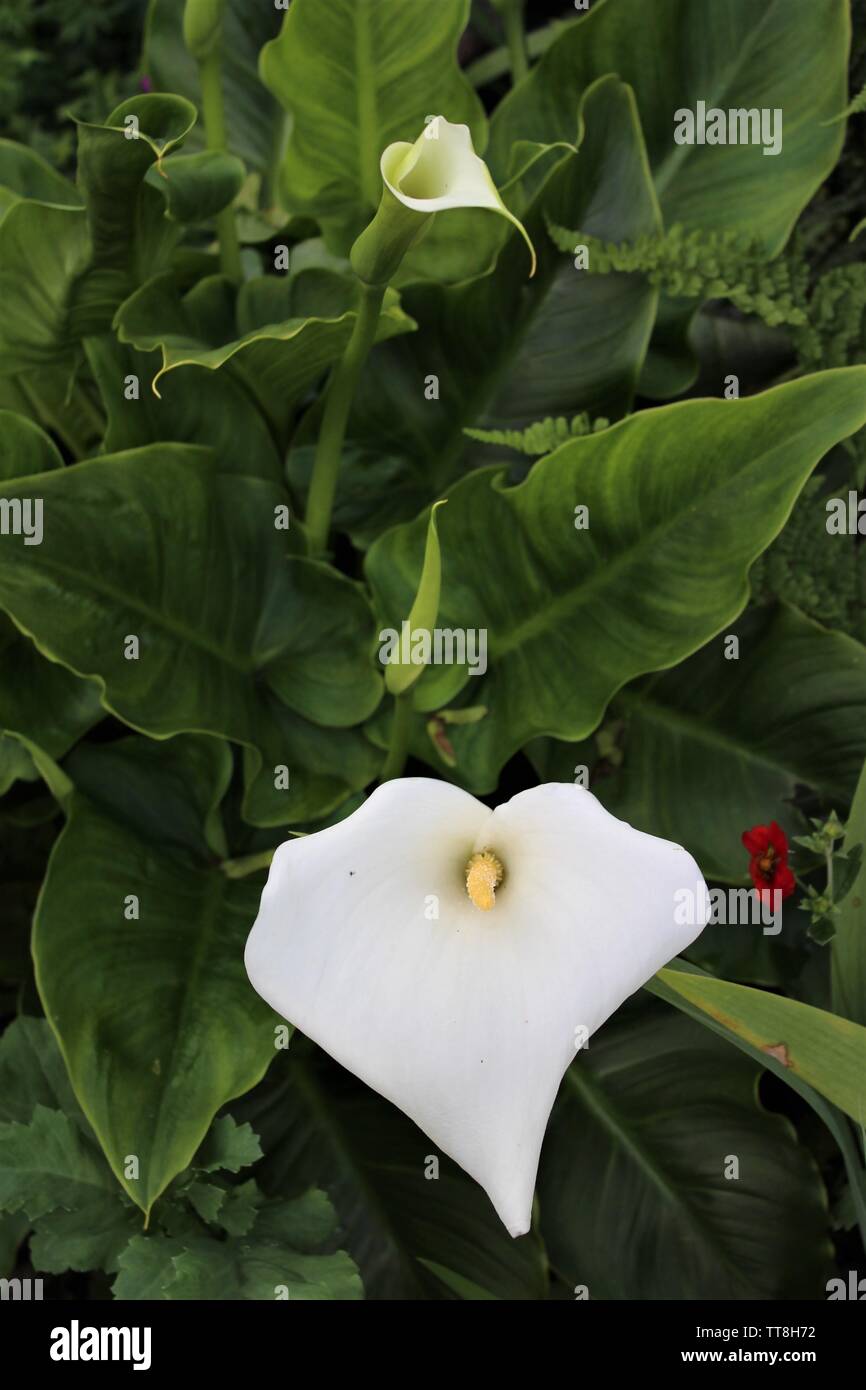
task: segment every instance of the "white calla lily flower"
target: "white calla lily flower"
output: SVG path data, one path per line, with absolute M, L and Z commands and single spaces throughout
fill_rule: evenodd
M 519 219 L 508 209 L 499 194 L 484 161 L 475 152 L 468 126 L 449 122 L 443 116 L 434 116 L 414 143 L 400 141 L 390 144 L 381 155 L 380 170 L 385 186 L 377 216 L 352 247 L 351 264 L 360 278 L 369 283 L 385 283 L 395 272 L 404 254 L 427 226 L 433 214 L 454 209 L 484 208 L 505 217 L 521 232 L 531 255 L 530 276 L 536 271 L 536 256 L 532 241 Z
M 700 933 L 704 921 L 684 925 L 676 909 L 679 889 L 698 894 L 701 872 L 685 849 L 636 830 L 609 814 L 589 791 L 563 782 L 537 786 L 492 810 L 458 787 L 434 779 L 412 778 L 386 782 L 352 815 L 329 829 L 283 844 L 276 852 L 244 958 L 251 983 L 267 1002 L 349 1070 L 404 1111 L 436 1144 L 483 1186 L 512 1236 L 528 1231 L 541 1142 L 560 1082 L 578 1048 L 629 996 Z

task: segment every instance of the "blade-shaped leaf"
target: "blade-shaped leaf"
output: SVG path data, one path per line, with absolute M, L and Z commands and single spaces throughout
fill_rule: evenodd
M 863 1076 L 866 1069 L 866 1027 L 837 1015 L 790 998 L 722 980 L 688 969 L 663 968 L 655 978 L 660 988 L 654 991 L 664 998 L 674 994 L 779 1064 L 785 1071 L 806 1084 L 861 1125 L 864 1119 Z
M 831 946 L 833 998 L 834 1008 L 859 1024 L 866 1025 L 866 868 L 861 864 L 858 874 L 835 919 L 836 933 Z M 844 845 L 846 852 L 858 845 L 866 846 L 866 758 L 864 763 L 853 800 Z M 860 1123 L 866 1123 L 866 1102 L 864 1102 Z

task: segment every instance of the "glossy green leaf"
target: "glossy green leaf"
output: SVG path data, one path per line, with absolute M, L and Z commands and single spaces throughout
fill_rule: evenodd
M 331 246 L 345 253 L 377 210 L 382 185 L 378 162 L 387 145 L 399 140 L 414 141 L 424 128 L 425 118 L 436 114 L 471 127 L 476 150 L 483 151 L 486 123 L 480 102 L 456 62 L 456 46 L 468 20 L 469 0 L 439 0 L 434 6 L 396 5 L 387 0 L 333 0 L 325 9 L 315 0 L 295 0 L 285 17 L 280 35 L 263 49 L 260 66 L 262 80 L 293 118 L 281 171 L 281 198 L 290 211 L 316 218 Z
M 431 1147 L 430 1140 L 396 1109 L 356 1081 L 311 1044 L 298 1038 L 258 1089 L 235 1109 L 248 1115 L 262 1137 L 267 1156 L 261 1170 L 261 1183 L 269 1193 L 292 1195 L 314 1180 L 326 1187 L 340 1217 L 347 1249 L 358 1264 L 369 1299 L 454 1298 L 456 1285 L 468 1281 L 495 1299 L 540 1299 L 546 1292 L 546 1263 L 536 1235 L 513 1240 L 506 1233 L 482 1190 L 448 1159 Z
M 184 731 L 210 732 L 248 747 L 249 815 L 269 825 L 324 815 L 375 776 L 379 757 L 359 732 L 350 729 L 369 714 L 381 698 L 382 682 L 373 665 L 375 631 L 369 605 L 359 587 L 323 564 L 292 556 L 275 521 L 288 500 L 281 489 L 260 479 L 219 468 L 207 451 L 184 445 L 165 444 L 89 461 L 39 479 L 46 517 L 43 543 L 26 549 L 19 537 L 6 537 L 0 581 L 0 602 L 46 655 L 99 682 L 107 709 L 157 738 Z M 3 487 L 5 497 L 31 495 L 33 485 L 26 479 Z M 126 659 L 130 636 L 139 639 L 138 658 Z M 274 784 L 278 767 L 289 773 L 278 790 Z
M 850 24 L 848 0 L 828 0 L 819 6 L 808 0 L 766 0 L 757 14 L 753 0 L 727 0 L 707 6 L 688 0 L 595 0 L 587 14 L 560 35 L 524 82 L 502 102 L 491 125 L 490 157 L 495 177 L 506 172 L 515 140 L 573 140 L 578 99 L 595 78 L 612 71 L 634 87 L 665 222 L 713 228 L 743 228 L 775 252 L 783 245 L 796 218 L 834 166 L 842 144 L 843 127 L 822 124 L 845 105 Z M 765 156 L 761 144 L 676 144 L 674 137 L 676 111 L 695 108 L 700 100 L 709 108 L 781 111 L 783 148 L 776 156 Z
M 0 409 L 0 482 L 62 467 L 63 460 L 55 444 L 38 425 L 28 418 L 11 411 Z
M 277 483 L 282 480 L 284 465 L 269 425 L 240 379 L 228 373 L 190 366 L 183 372 L 162 376 L 158 397 L 150 386 L 162 363 L 159 356 L 138 351 L 106 334 L 87 340 L 87 356 L 97 382 L 107 418 L 102 450 L 108 454 L 141 447 L 164 439 L 211 447 L 218 458 L 231 460 L 236 470 Z
M 797 1144 L 789 1122 L 762 1109 L 756 1099 L 758 1067 L 680 1015 L 644 1015 L 606 1025 L 568 1070 L 542 1150 L 539 1192 L 542 1227 L 553 1264 L 571 1286 L 587 1288 L 589 1299 L 656 1300 L 702 1298 L 731 1299 L 821 1298 L 832 1265 L 826 1196 L 812 1157 Z
M 37 745 L 52 758 L 61 758 L 78 738 L 99 721 L 103 713 L 97 687 L 54 662 L 46 661 L 29 639 L 4 614 L 0 616 L 0 795 L 18 778 L 34 779 L 37 774 L 28 750 L 15 738 L 16 734 Z M 32 421 L 11 411 L 0 410 L 0 480 L 6 481 L 62 468 L 62 458 L 50 438 Z M 21 542 L 9 536 L 0 538 L 0 555 L 3 547 Z M 41 490 L 38 482 L 31 484 L 31 496 Z
M 776 819 L 794 834 L 804 829 L 802 818 L 787 804 L 799 783 L 814 788 L 842 808 L 849 802 L 866 750 L 866 649 L 845 635 L 828 631 L 788 606 L 751 611 L 729 632 L 722 633 L 687 661 L 618 693 L 606 715 L 622 763 L 600 768 L 591 788 L 613 814 L 642 830 L 685 845 L 706 877 L 746 882 L 748 859 L 740 841 L 743 830 Z M 599 759 L 600 748 L 595 744 L 541 744 L 530 752 L 543 780 L 574 780 L 577 765 L 590 766 Z M 736 657 L 730 638 L 738 639 Z
M 165 215 L 165 201 L 143 180 L 150 166 L 182 141 L 196 118 L 195 109 L 182 98 L 150 94 L 131 98 L 113 111 L 104 125 L 79 123 L 78 186 L 85 204 L 84 209 L 23 200 L 11 206 L 0 224 L 0 296 L 5 304 L 0 330 L 0 371 L 13 372 L 62 360 L 81 338 L 107 330 L 117 306 L 143 279 L 161 269 L 177 238 L 177 231 Z
M 235 303 L 233 286 L 224 277 L 207 277 L 181 297 L 174 275 L 169 273 L 155 278 L 127 300 L 116 317 L 119 340 L 144 351 L 162 350 L 162 365 L 154 376 L 153 387 L 159 393 L 164 375 L 189 365 L 215 372 L 227 366 L 259 403 L 279 435 L 285 434 L 295 409 L 313 385 L 342 354 L 349 341 L 356 316 L 358 286 L 338 275 L 310 269 L 286 282 L 254 280 L 244 284 Z M 388 291 L 377 331 L 380 339 L 411 330 L 413 323 L 400 309 L 394 291 Z M 309 313 L 311 293 L 323 288 L 324 312 L 317 316 Z M 280 320 L 263 316 L 280 312 Z
M 177 155 L 147 170 L 146 183 L 164 195 L 167 206 L 167 217 L 179 222 L 190 223 L 205 221 L 232 203 L 242 185 L 245 172 L 243 163 L 236 157 L 221 151 L 204 151 L 197 154 Z
M 82 294 L 83 278 L 91 263 L 91 246 L 85 211 L 23 200 L 11 205 L 0 225 L 0 298 L 4 307 L 0 325 L 0 373 L 9 374 L 56 363 L 67 357 L 71 347 L 87 334 L 100 331 L 105 325 L 105 308 L 99 294 L 95 300 Z
M 444 709 L 464 687 L 463 702 L 487 706 L 489 713 L 480 723 L 452 731 L 460 779 L 474 790 L 491 790 L 504 760 L 540 732 L 577 740 L 596 728 L 611 697 L 634 676 L 680 662 L 736 618 L 748 599 L 747 569 L 782 527 L 809 472 L 833 444 L 859 428 L 866 418 L 866 369 L 852 368 L 802 379 L 756 397 L 735 401 L 695 401 L 639 413 L 612 428 L 565 445 L 533 468 L 524 484 L 508 489 L 495 471 L 477 471 L 449 491 L 449 504 L 440 515 L 443 574 L 439 627 L 487 632 L 486 673 L 470 678 L 466 664 L 428 668 L 416 686 L 415 703 L 422 710 Z M 417 586 L 426 516 L 382 536 L 369 551 L 366 568 L 389 626 L 406 611 Z M 520 586 L 512 582 L 515 555 L 528 579 Z
M 82 735 L 100 721 L 104 714 L 96 684 L 80 678 L 65 667 L 45 658 L 29 638 L 21 633 L 4 614 L 0 614 L 0 733 L 9 736 L 20 736 L 56 759 L 62 757 Z M 0 794 L 17 778 L 25 775 L 29 781 L 36 776 L 29 753 L 12 738 L 3 739 L 4 754 L 0 759 Z
M 220 1106 L 259 1081 L 273 1055 L 272 1015 L 248 988 L 241 952 L 262 884 L 254 879 L 231 881 L 211 857 L 191 852 L 176 805 L 183 792 L 175 771 L 184 760 L 191 798 L 200 797 L 212 811 L 226 785 L 229 769 L 223 744 L 193 739 L 180 746 L 149 745 L 153 812 L 160 815 L 160 839 L 149 840 L 79 791 L 71 798 L 68 823 L 53 851 L 34 926 L 33 948 L 40 996 L 61 1047 L 77 1097 L 97 1135 L 114 1174 L 137 1205 L 147 1212 L 171 1180 L 190 1163 Z M 138 1158 L 137 1173 L 127 1161 L 130 1154 Z
M 78 208 L 82 200 L 75 186 L 61 175 L 38 154 L 27 146 L 5 139 L 0 139 L 0 218 L 11 204 L 24 198 Z

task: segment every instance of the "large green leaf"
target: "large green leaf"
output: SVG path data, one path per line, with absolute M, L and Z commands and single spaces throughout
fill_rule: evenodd
M 37 153 L 28 147 L 6 139 L 0 139 L 0 218 L 11 204 L 23 198 L 74 207 L 81 206 L 81 197 L 74 185 L 61 175 Z
M 415 701 L 418 709 L 440 710 L 462 690 L 464 702 L 489 710 L 482 722 L 452 729 L 460 779 L 475 790 L 491 790 L 502 762 L 534 736 L 545 732 L 576 740 L 595 729 L 611 697 L 633 677 L 680 662 L 736 618 L 748 599 L 748 568 L 784 525 L 798 492 L 816 463 L 833 444 L 859 428 L 866 418 L 866 369 L 853 368 L 807 377 L 752 398 L 733 401 L 693 401 L 639 413 L 602 432 L 570 442 L 534 466 L 525 483 L 508 489 L 495 471 L 477 471 L 453 488 L 440 515 L 443 579 L 439 626 L 444 629 L 486 630 L 488 672 L 471 678 L 465 665 L 432 665 L 417 683 Z M 370 549 L 366 567 L 388 627 L 399 627 L 417 588 L 427 521 L 423 514 L 411 525 L 393 528 Z M 589 528 L 576 530 L 575 506 L 588 507 Z
M 0 614 L 0 734 L 21 736 L 55 759 L 62 757 L 77 740 L 100 720 L 104 713 L 96 684 L 78 677 L 65 667 L 45 658 L 28 638 L 19 632 L 4 614 Z M 26 748 L 5 738 L 2 746 L 5 751 L 0 757 L 0 795 L 18 777 L 34 778 L 36 774 Z
M 740 623 L 680 665 L 619 692 L 607 711 L 623 761 L 594 777 L 591 788 L 613 814 L 638 828 L 685 845 L 707 877 L 745 881 L 748 860 L 740 842 L 743 829 L 775 819 L 802 834 L 802 818 L 786 804 L 799 782 L 816 789 L 842 807 L 849 801 L 866 753 L 866 649 L 841 633 L 830 632 L 788 606 L 751 610 Z M 595 764 L 599 752 L 593 744 L 542 743 L 530 753 L 544 780 L 573 780 L 576 766 Z M 727 637 L 739 639 L 738 658 L 726 658 Z
M 262 881 L 229 879 L 211 853 L 191 847 L 189 825 L 196 812 L 213 843 L 215 808 L 226 787 L 232 766 L 224 744 L 195 738 L 148 745 L 129 766 L 132 778 L 139 776 L 141 759 L 151 762 L 147 812 L 158 825 L 158 837 L 148 839 L 134 799 L 123 817 L 78 791 L 70 798 L 68 823 L 53 851 L 34 923 L 33 950 L 40 996 L 62 1051 L 75 1092 L 117 1178 L 145 1212 L 173 1178 L 189 1164 L 218 1108 L 259 1081 L 274 1053 L 272 1015 L 250 989 L 243 967 L 243 944 L 257 906 Z M 115 752 L 114 770 L 123 777 L 123 759 Z M 138 1159 L 138 1175 L 131 1173 L 130 1155 Z
M 276 482 L 282 481 L 284 464 L 266 420 L 242 382 L 229 372 L 212 372 L 203 367 L 188 367 L 186 371 L 164 375 L 157 396 L 150 386 L 161 365 L 160 358 L 118 342 L 111 333 L 88 339 L 85 351 L 99 387 L 108 422 L 101 451 L 112 454 L 164 440 L 209 446 L 219 458 L 231 459 L 239 471 Z
M 382 187 L 378 161 L 386 146 L 397 140 L 414 141 L 424 128 L 425 118 L 435 114 L 470 126 L 478 149 L 483 148 L 487 127 L 480 101 L 456 63 L 456 46 L 468 20 L 469 0 L 439 0 L 433 5 L 394 4 L 392 0 L 333 0 L 325 7 L 316 0 L 295 0 L 284 19 L 281 34 L 263 49 L 260 65 L 262 80 L 292 116 L 292 126 L 282 166 L 281 199 L 289 210 L 316 218 L 332 247 L 344 253 L 377 210 Z
M 830 1012 L 787 997 L 718 979 L 689 969 L 664 968 L 653 979 L 654 992 L 664 999 L 675 995 L 738 1038 L 777 1062 L 785 1073 L 806 1084 L 861 1125 L 864 1118 L 863 1077 L 866 1070 L 866 1027 Z
M 841 905 L 836 922 L 836 934 L 832 942 L 832 984 L 834 1009 L 858 1023 L 866 1026 L 866 869 L 861 865 L 857 878 Z M 845 849 L 849 850 L 859 844 L 866 850 L 866 758 L 857 786 L 847 827 Z M 866 1125 L 866 1101 L 860 1121 Z
M 594 79 L 612 70 L 634 87 L 665 220 L 719 230 L 739 227 L 764 241 L 769 251 L 781 249 L 799 213 L 836 164 L 843 140 L 843 125 L 827 123 L 845 105 L 850 21 L 848 0 L 766 0 L 757 10 L 753 0 L 713 0 L 712 5 L 683 0 L 595 0 L 588 14 L 561 34 L 528 77 L 500 105 L 491 126 L 490 158 L 496 175 L 505 174 L 515 140 L 573 140 L 578 99 Z M 699 100 L 710 107 L 782 110 L 783 147 L 777 156 L 765 156 L 759 144 L 676 144 L 674 112 L 694 108 Z
M 0 299 L 4 305 L 0 322 L 0 374 L 18 373 L 65 360 L 71 347 L 89 333 L 101 331 L 105 324 L 104 306 L 99 302 L 90 302 L 80 291 L 83 278 L 91 262 L 91 246 L 85 211 L 24 200 L 13 203 L 0 224 Z
M 359 285 L 333 272 L 311 269 L 283 281 L 267 276 L 244 283 L 235 300 L 235 289 L 224 276 L 207 277 L 182 295 L 173 273 L 157 276 L 122 304 L 116 323 L 120 340 L 146 352 L 161 349 L 163 363 L 154 376 L 153 389 L 159 392 L 165 375 L 185 366 L 216 372 L 227 368 L 261 407 L 279 437 L 285 436 L 297 405 L 347 346 L 355 322 Z M 389 290 L 377 329 L 379 340 L 410 331 L 415 325 L 400 309 L 395 292 Z
M 50 438 L 37 424 L 27 417 L 8 410 L 0 409 L 0 481 L 27 476 L 63 466 L 63 460 L 56 446 Z
M 631 1300 L 821 1298 L 832 1255 L 826 1197 L 813 1159 L 797 1144 L 788 1121 L 764 1111 L 755 1100 L 759 1068 L 680 1015 L 644 1015 L 604 1027 L 567 1072 L 542 1151 L 539 1186 L 542 1227 L 553 1265 L 572 1286 L 587 1286 L 589 1297 Z
M 360 587 L 323 564 L 289 555 L 284 531 L 275 529 L 275 508 L 286 506 L 286 494 L 274 484 L 218 466 L 207 450 L 168 443 L 92 460 L 39 478 L 46 520 L 43 544 L 25 549 L 18 537 L 6 537 L 0 581 L 0 603 L 46 655 L 99 682 L 106 707 L 133 726 L 160 738 L 182 731 L 210 732 L 247 746 L 250 814 L 265 824 L 310 819 L 323 814 L 376 776 L 378 754 L 352 726 L 366 717 L 380 700 L 382 682 L 373 665 L 374 628 L 371 611 Z M 31 480 L 6 483 L 3 496 L 31 496 Z M 275 790 L 276 768 L 289 770 L 290 787 Z M 139 638 L 138 658 L 125 657 L 129 636 Z
M 404 307 L 419 324 L 419 332 L 404 343 L 384 347 L 368 365 L 350 429 L 357 443 L 370 451 L 386 440 L 389 452 L 424 460 L 429 471 L 431 495 L 448 485 L 467 460 L 485 462 L 484 447 L 467 440 L 463 427 L 477 425 L 490 429 L 519 429 L 548 416 L 572 416 L 582 411 L 615 419 L 629 408 L 642 365 L 656 309 L 657 293 L 639 276 L 592 277 L 575 268 L 572 257 L 560 254 L 548 239 L 544 217 L 568 216 L 594 235 L 629 238 L 658 228 L 659 217 L 632 92 L 613 76 L 594 85 L 574 118 L 579 154 L 573 145 L 523 151 L 515 177 L 503 192 L 511 209 L 524 220 L 538 250 L 538 273 L 528 281 L 526 248 L 517 232 L 508 238 L 493 272 L 464 286 L 416 285 L 403 292 Z M 435 376 L 438 394 L 430 400 L 424 386 Z
M 287 1057 L 281 1057 L 261 1087 L 235 1108 L 249 1117 L 262 1136 L 267 1156 L 260 1172 L 265 1190 L 292 1195 L 314 1180 L 327 1188 L 340 1216 L 347 1248 L 359 1264 L 368 1297 L 376 1299 L 469 1298 L 534 1299 L 545 1297 L 546 1265 L 537 1236 L 510 1239 L 482 1190 L 446 1157 L 399 1111 L 359 1083 L 306 1040 L 295 1035 Z
M 138 284 L 161 269 L 177 240 L 178 230 L 166 216 L 166 203 L 145 178 L 152 166 L 161 167 L 166 156 L 181 145 L 196 121 L 196 110 L 185 98 L 151 93 L 130 98 L 115 109 L 102 125 L 83 123 L 78 125 L 78 154 L 77 181 L 84 198 L 92 248 L 92 261 L 83 290 L 89 302 L 100 308 L 106 328 L 116 307 Z M 130 139 L 131 130 L 139 133 Z
M 249 4 L 249 0 L 226 0 L 220 41 L 221 77 L 229 150 L 252 169 L 266 174 L 281 153 L 283 113 L 259 81 L 257 69 L 260 48 L 278 32 L 282 16 L 273 4 Z M 164 92 L 180 93 L 200 108 L 201 96 L 197 62 L 187 51 L 183 38 L 183 4 L 175 0 L 150 0 L 145 31 L 143 65 L 155 88 Z M 201 148 L 205 136 L 201 125 L 190 135 L 189 148 Z
M 82 734 L 99 721 L 103 712 L 96 685 L 80 679 L 64 667 L 44 659 L 33 644 L 4 615 L 0 615 L 0 795 L 19 777 L 34 779 L 37 774 L 27 749 L 15 739 L 5 735 L 21 735 L 53 758 L 60 758 Z M 63 460 L 50 438 L 30 419 L 10 411 L 0 410 L 0 480 L 5 481 L 62 468 Z M 31 495 L 42 490 L 37 482 L 30 487 Z
M 106 330 L 119 303 L 144 279 L 160 270 L 178 238 L 178 227 L 165 216 L 165 200 L 143 180 L 149 168 L 183 140 L 196 118 L 195 109 L 182 98 L 144 95 L 124 101 L 101 125 L 79 123 L 78 182 L 84 209 L 26 200 L 12 204 L 0 225 L 0 294 L 5 308 L 0 324 L 0 372 L 16 372 L 65 360 L 71 347 L 86 336 Z M 137 128 L 138 138 L 126 137 Z

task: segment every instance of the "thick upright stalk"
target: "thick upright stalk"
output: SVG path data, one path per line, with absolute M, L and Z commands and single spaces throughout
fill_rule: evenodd
M 502 12 L 504 27 L 510 62 L 512 85 L 516 85 L 529 72 L 529 66 L 523 20 L 523 0 L 507 0 Z
M 385 287 L 362 284 L 361 298 L 352 335 L 340 362 L 333 370 L 325 391 L 322 418 L 308 497 L 306 520 L 312 555 L 321 554 L 326 548 L 348 417 L 362 368 L 375 338 Z
M 227 142 L 223 99 L 220 49 L 217 44 L 213 49 L 199 64 L 202 105 L 207 148 L 214 151 L 226 152 Z M 224 274 L 236 282 L 242 279 L 241 253 L 233 209 L 231 205 L 217 215 L 217 222 L 221 267 Z
M 407 691 L 395 697 L 389 747 L 379 781 L 384 782 L 401 776 L 408 756 L 411 728 L 412 706 L 412 691 Z

